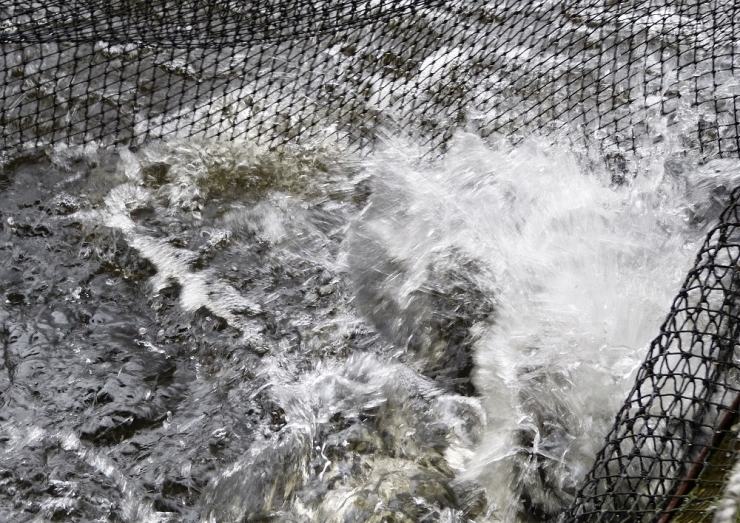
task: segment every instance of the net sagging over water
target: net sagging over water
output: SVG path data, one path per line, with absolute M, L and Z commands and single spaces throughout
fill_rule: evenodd
M 607 0 L 557 1 L 408 0 L 284 1 L 67 1 L 27 2 L 12 0 L 0 5 L 0 150 L 2 154 L 50 144 L 141 147 L 153 140 L 179 138 L 241 140 L 271 148 L 294 143 L 336 143 L 350 150 L 369 151 L 386 130 L 408 134 L 431 151 L 444 152 L 456 129 L 466 128 L 493 142 L 504 136 L 515 143 L 531 133 L 555 137 L 565 134 L 575 143 L 594 147 L 612 168 L 623 172 L 653 144 L 668 143 L 670 153 L 705 160 L 740 157 L 739 84 L 735 70 L 739 66 L 740 10 L 733 2 L 691 0 L 622 2 Z M 718 450 L 734 452 L 731 430 L 740 392 L 735 344 L 737 339 L 738 193 L 702 251 L 638 377 L 638 381 L 568 518 L 585 521 L 655 520 L 675 511 L 702 484 L 722 485 L 725 476 L 707 481 L 707 470 Z
M 740 36 L 740 11 L 733 2 L 643 0 L 628 3 L 605 0 L 506 2 L 421 0 L 339 1 L 324 2 L 269 0 L 242 2 L 212 0 L 208 2 L 134 1 L 104 2 L 81 0 L 70 2 L 10 2 L 1 7 L 2 27 L 0 31 L 0 111 L 3 149 L 54 142 L 137 145 L 159 137 L 244 138 L 273 146 L 301 139 L 336 137 L 349 148 L 362 149 L 373 144 L 380 128 L 406 131 L 439 151 L 459 126 L 474 129 L 485 137 L 509 136 L 516 140 L 532 132 L 547 134 L 565 127 L 580 137 L 595 138 L 612 162 L 621 167 L 626 153 L 637 152 L 640 143 L 678 137 L 678 150 L 695 152 L 702 158 L 737 156 L 740 146 L 735 69 L 740 61 L 735 44 Z M 648 118 L 657 116 L 663 124 L 647 124 Z

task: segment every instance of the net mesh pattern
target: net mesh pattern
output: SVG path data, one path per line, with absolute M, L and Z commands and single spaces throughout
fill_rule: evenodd
M 296 142 L 334 142 L 351 149 L 368 150 L 382 138 L 382 129 L 405 133 L 432 150 L 443 151 L 456 129 L 465 128 L 493 141 L 504 138 L 515 142 L 532 133 L 595 144 L 605 158 L 619 165 L 640 154 L 642 144 L 675 140 L 675 149 L 705 159 L 740 156 L 740 83 L 735 73 L 740 64 L 740 6 L 726 0 L 534 0 L 322 0 L 56 0 L 36 1 L 6 0 L 0 4 L 0 153 L 50 144 L 138 146 L 155 138 L 238 139 L 274 147 Z M 575 504 L 564 518 L 582 521 L 656 521 L 691 505 L 684 501 L 700 482 L 711 483 L 706 473 L 716 449 L 727 449 L 740 390 L 736 350 L 738 323 L 736 296 L 740 290 L 738 192 L 718 227 L 709 237 L 639 375 L 638 380 Z
M 731 204 L 722 214 L 719 225 L 710 232 L 657 337 L 652 343 L 646 359 L 639 370 L 634 387 L 620 412 L 603 448 L 566 520 L 579 521 L 670 521 L 675 514 L 705 514 L 715 500 L 737 455 L 737 410 L 740 403 L 740 354 L 738 347 L 740 325 L 740 190 L 734 190 Z
M 608 0 L 519 1 L 449 0 L 207 0 L 202 2 L 166 0 L 47 0 L 43 2 L 8 0 L 0 5 L 0 109 L 2 149 L 59 142 L 137 145 L 155 137 L 244 138 L 272 146 L 299 140 L 336 139 L 353 149 L 372 147 L 381 128 L 407 132 L 433 149 L 442 150 L 456 128 L 464 127 L 485 137 L 518 139 L 532 132 L 549 135 L 562 129 L 597 143 L 609 154 L 635 153 L 643 140 L 663 141 L 667 129 L 679 139 L 679 147 L 705 158 L 739 155 L 737 67 L 740 63 L 735 43 L 740 39 L 740 7 L 723 0 L 647 0 L 627 2 Z

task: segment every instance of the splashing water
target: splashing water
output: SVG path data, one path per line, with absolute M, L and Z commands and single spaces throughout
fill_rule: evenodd
M 567 507 L 590 464 L 704 236 L 721 210 L 723 191 L 738 181 L 738 162 L 717 162 L 698 168 L 659 152 L 629 181 L 614 184 L 607 171 L 584 169 L 571 151 L 535 143 L 495 150 L 475 137 L 460 134 L 444 160 L 424 160 L 413 146 L 394 142 L 359 164 L 318 148 L 277 154 L 237 144 L 180 142 L 151 145 L 135 154 L 122 149 L 117 158 L 96 157 L 88 173 L 61 176 L 53 194 L 42 195 L 31 168 L 9 175 L 4 199 L 35 201 L 4 217 L 2 245 L 37 253 L 20 261 L 43 268 L 46 255 L 68 270 L 50 290 L 10 278 L 3 289 L 9 301 L 0 310 L 8 334 L 4 340 L 4 399 L 0 412 L 6 444 L 1 451 L 7 506 L 36 511 L 40 517 L 118 518 L 122 520 L 232 522 L 261 518 L 296 521 L 542 521 Z M 73 486 L 35 489 L 27 506 L 20 470 L 44 470 L 44 459 L 33 453 L 48 453 L 70 470 L 84 470 L 87 479 L 37 479 Z M 58 150 L 52 163 L 73 171 L 98 153 Z M 119 489 L 118 501 L 102 506 L 111 489 Z M 33 408 L 37 387 L 45 409 Z M 77 250 L 59 247 L 77 237 Z M 39 443 L 23 450 L 24 437 Z M 31 344 L 32 331 L 45 334 Z
M 380 320 L 411 348 L 424 312 L 416 309 L 413 293 L 428 284 L 429 266 L 448 262 L 453 251 L 458 259 L 473 260 L 478 269 L 472 277 L 495 311 L 471 328 L 475 366 L 473 381 L 487 417 L 484 435 L 462 477 L 482 480 L 498 516 L 504 521 L 552 517 L 569 504 L 634 380 L 634 375 L 687 272 L 706 233 L 722 206 L 716 197 L 732 187 L 738 176 L 737 162 L 719 162 L 700 169 L 679 169 L 673 161 L 654 162 L 627 184 L 613 184 L 604 172 L 583 173 L 571 153 L 532 144 L 505 152 L 493 152 L 471 137 L 462 137 L 442 164 L 424 170 L 395 154 L 372 164 L 377 187 L 359 224 L 364 263 L 359 272 L 370 274 L 389 259 L 404 268 L 371 276 L 376 298 L 369 315 L 377 314 L 379 304 L 391 300 L 399 313 Z M 382 253 L 382 261 L 366 253 Z

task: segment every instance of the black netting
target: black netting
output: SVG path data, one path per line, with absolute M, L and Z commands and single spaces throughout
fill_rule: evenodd
M 680 149 L 697 152 L 702 159 L 739 154 L 737 66 L 739 59 L 735 44 L 740 36 L 740 10 L 734 2 L 700 0 L 623 2 L 599 0 L 537 2 L 465 0 L 258 0 L 153 1 L 51 0 L 40 2 L 8 0 L 0 8 L 0 99 L 3 149 L 54 142 L 138 145 L 157 137 L 206 137 L 243 138 L 268 145 L 331 138 L 355 149 L 372 145 L 381 127 L 408 132 L 433 148 L 442 148 L 455 128 L 466 127 L 486 136 L 519 138 L 533 131 L 545 134 L 561 129 L 597 142 L 612 156 L 636 151 L 643 140 L 658 141 L 677 135 Z
M 330 141 L 361 151 L 373 146 L 384 129 L 410 134 L 430 148 L 441 152 L 456 128 L 468 128 L 491 140 L 506 137 L 514 141 L 534 132 L 598 144 L 604 156 L 622 164 L 627 153 L 639 156 L 642 144 L 674 139 L 675 149 L 706 159 L 740 155 L 740 84 L 735 73 L 740 64 L 740 5 L 726 0 L 566 0 L 562 1 L 480 0 L 118 0 L 48 0 L 44 2 L 5 0 L 0 6 L 0 152 L 55 143 L 137 146 L 156 138 L 241 139 L 272 146 L 293 142 Z M 730 452 L 725 434 L 733 423 L 740 391 L 736 349 L 738 326 L 736 296 L 740 290 L 740 239 L 737 194 L 706 243 L 642 369 L 639 378 L 578 500 L 567 516 L 578 520 L 648 521 L 690 506 L 702 481 L 709 482 L 707 470 L 718 451 Z
M 740 189 L 732 194 L 732 203 L 722 214 L 719 225 L 710 232 L 669 314 L 638 373 L 635 386 L 629 395 L 575 505 L 570 510 L 568 519 L 580 521 L 667 521 L 675 513 L 695 512 L 701 515 L 712 506 L 736 457 L 736 428 L 732 431 L 740 401 L 740 354 L 738 337 L 740 333 Z

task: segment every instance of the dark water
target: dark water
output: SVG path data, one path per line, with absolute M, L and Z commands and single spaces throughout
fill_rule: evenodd
M 2 188 L 3 306 L 2 492 L 4 520 L 117 521 L 239 521 L 242 517 L 309 520 L 330 491 L 354 490 L 360 500 L 343 518 L 367 519 L 381 498 L 393 513 L 410 520 L 450 512 L 473 515 L 481 511 L 486 499 L 474 483 L 453 484 L 454 472 L 445 462 L 444 451 L 462 437 L 467 445 L 480 436 L 481 408 L 457 393 L 471 394 L 470 313 L 459 308 L 470 279 L 464 273 L 433 275 L 438 286 L 417 299 L 427 308 L 419 324 L 439 347 L 422 340 L 403 356 L 390 324 L 383 335 L 354 306 L 357 298 L 372 315 L 388 318 L 382 297 L 372 296 L 371 279 L 359 282 L 357 295 L 339 257 L 350 220 L 367 204 L 370 186 L 357 167 L 323 153 L 282 158 L 247 154 L 231 145 L 211 152 L 203 179 L 181 184 L 199 151 L 198 145 L 153 152 L 131 185 L 126 168 L 132 154 L 57 155 L 53 162 L 43 154 L 21 158 L 4 169 Z M 110 210 L 120 203 L 131 223 L 121 227 Z M 371 477 L 390 482 L 386 494 L 373 493 Z M 484 303 L 473 306 L 473 317 L 485 318 L 492 308 Z M 307 506 L 305 515 L 290 507 L 297 497 Z M 387 474 L 401 474 L 405 486 L 396 493 L 395 480 Z M 430 295 L 440 304 L 429 310 Z

